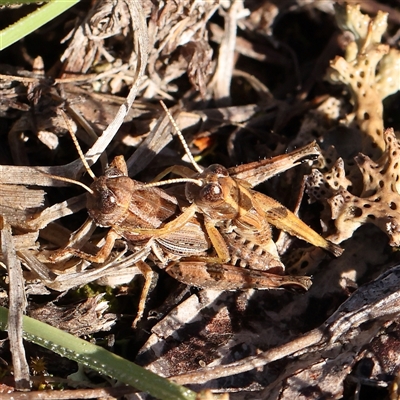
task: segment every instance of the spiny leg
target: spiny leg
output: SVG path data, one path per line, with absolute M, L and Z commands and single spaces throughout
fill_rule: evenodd
M 188 259 L 180 262 L 173 262 L 168 265 L 166 272 L 177 280 L 188 285 L 206 289 L 225 290 L 265 289 L 285 287 L 288 286 L 296 286 L 305 290 L 309 289 L 312 283 L 311 278 L 304 276 L 281 276 L 263 271 L 247 269 L 234 266 L 227 264 L 213 263 L 209 263 L 202 261 Z

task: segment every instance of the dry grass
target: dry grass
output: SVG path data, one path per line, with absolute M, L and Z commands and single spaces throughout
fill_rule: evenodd
M 400 146 L 395 132 L 399 129 L 399 14 L 397 1 L 362 1 L 361 11 L 375 17 L 379 9 L 389 13 L 388 29 L 379 17 L 373 30 L 366 16 L 340 17 L 341 28 L 353 18 L 361 24 L 358 41 L 349 31 L 339 29 L 335 19 L 344 9 L 334 11 L 333 1 L 208 1 L 180 0 L 161 2 L 147 0 L 139 2 L 103 1 L 93 7 L 85 0 L 57 19 L 0 54 L 0 211 L 4 219 L 2 234 L 2 259 L 7 268 L 2 269 L 2 305 L 18 299 L 29 315 L 70 332 L 94 340 L 163 376 L 175 376 L 179 383 L 231 393 L 230 399 L 399 398 L 395 388 L 399 375 L 400 334 L 398 315 L 400 308 L 398 253 L 400 242 L 399 200 Z M 73 129 L 86 156 L 98 177 L 117 154 L 125 156 L 130 178 L 147 183 L 168 166 L 186 164 L 180 142 L 174 140 L 168 118 L 164 114 L 158 100 L 166 101 L 201 166 L 219 163 L 227 167 L 277 155 L 317 140 L 323 153 L 315 164 L 305 163 L 270 180 L 256 189 L 299 211 L 299 216 L 316 230 L 346 250 L 338 259 L 280 232 L 273 235 L 288 274 L 313 276 L 313 286 L 306 294 L 281 290 L 224 292 L 191 288 L 177 283 L 158 268 L 155 256 L 147 253 L 149 263 L 159 276 L 146 305 L 144 318 L 132 329 L 142 286 L 141 269 L 132 264 L 132 244 L 117 240 L 112 256 L 103 263 L 94 265 L 77 257 L 51 264 L 49 257 L 68 243 L 93 253 L 107 233 L 88 222 L 79 230 L 87 217 L 83 189 L 51 178 L 51 174 L 90 183 L 68 131 Z M 65 378 L 76 370 L 75 364 L 28 344 L 26 373 L 34 375 L 33 388 L 71 387 Z M 8 341 L 1 342 L 2 385 L 13 387 Z M 0 18 L 15 19 L 19 11 L 0 10 Z M 98 379 L 88 374 L 86 383 L 89 387 Z M 23 276 L 15 276 L 22 264 Z

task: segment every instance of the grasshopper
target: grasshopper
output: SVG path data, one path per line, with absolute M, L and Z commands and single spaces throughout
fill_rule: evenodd
M 142 318 L 147 298 L 153 279 L 153 270 L 142 260 L 152 253 L 161 265 L 169 261 L 177 259 L 183 256 L 205 255 L 210 245 L 209 241 L 202 226 L 193 218 L 185 223 L 179 230 L 172 231 L 166 237 L 157 237 L 153 235 L 131 235 L 130 231 L 135 228 L 158 228 L 164 221 L 175 217 L 179 209 L 177 201 L 175 197 L 156 187 L 147 187 L 142 183 L 129 178 L 127 174 L 126 164 L 122 156 L 117 156 L 106 170 L 104 175 L 96 178 L 88 190 L 87 199 L 87 208 L 89 216 L 99 227 L 110 227 L 104 244 L 96 254 L 90 254 L 78 249 L 68 247 L 58 251 L 49 257 L 51 262 L 56 262 L 63 259 L 67 256 L 75 256 L 93 263 L 103 263 L 111 255 L 116 239 L 123 238 L 131 244 L 138 257 L 136 264 L 145 278 L 145 282 L 139 303 L 137 315 L 134 321 L 133 326 Z
M 271 269 L 274 273 L 263 271 L 245 258 L 245 246 L 241 243 L 235 251 L 233 236 L 245 237 L 246 230 L 240 230 L 232 234 L 232 226 L 239 224 L 248 224 L 247 217 L 222 210 L 219 204 L 202 203 L 197 194 L 196 188 L 208 190 L 209 184 L 206 177 L 216 173 L 213 166 L 197 174 L 196 178 L 186 176 L 182 179 L 165 181 L 153 184 L 144 184 L 129 178 L 127 168 L 123 157 L 117 156 L 105 171 L 104 175 L 97 178 L 90 172 L 94 181 L 87 190 L 87 209 L 89 215 L 98 226 L 109 228 L 103 247 L 94 255 L 75 248 L 66 248 L 58 251 L 51 256 L 51 261 L 56 262 L 68 255 L 76 256 L 94 263 L 102 263 L 109 257 L 117 239 L 122 237 L 142 256 L 151 256 L 161 267 L 169 263 L 165 271 L 181 282 L 204 288 L 211 287 L 228 290 L 250 288 L 250 287 L 262 289 L 289 286 L 297 286 L 307 290 L 312 283 L 309 277 L 279 276 L 276 272 L 283 273 L 283 267 L 270 236 L 270 227 L 266 221 L 259 230 L 269 244 L 262 247 L 263 254 L 253 258 L 260 260 L 266 265 L 272 265 Z M 231 186 L 231 191 L 239 189 L 240 196 L 247 194 L 251 205 L 258 197 L 259 193 L 248 192 L 248 184 L 242 183 L 239 177 L 244 177 L 250 181 L 256 181 L 279 173 L 319 154 L 315 143 L 288 154 L 226 170 L 231 180 L 222 184 Z M 186 196 L 193 204 L 180 213 L 182 206 L 176 198 L 154 185 L 182 182 L 186 183 Z M 152 281 L 152 269 L 141 259 L 137 259 L 138 266 L 145 277 L 145 283 L 139 305 L 139 310 L 133 325 L 142 317 L 146 300 Z M 252 269 L 246 269 L 227 264 L 232 259 L 240 259 Z M 315 237 L 314 242 L 324 246 L 327 242 L 311 230 Z M 215 250 L 217 257 L 211 257 L 206 254 L 210 248 Z M 84 164 L 84 157 L 75 139 L 76 146 Z M 247 211 L 249 215 L 255 214 L 249 205 Z M 211 222 L 217 222 L 215 227 L 211 227 Z M 255 234 L 250 238 L 256 243 Z M 187 144 L 183 142 L 188 154 Z M 216 221 L 214 214 L 219 216 Z
M 117 156 L 106 169 L 103 176 L 97 178 L 88 165 L 73 133 L 66 115 L 62 113 L 83 164 L 94 181 L 89 187 L 79 182 L 60 177 L 52 176 L 53 178 L 79 184 L 87 191 L 87 208 L 89 216 L 97 226 L 110 228 L 106 236 L 104 244 L 96 254 L 90 254 L 79 249 L 68 247 L 57 251 L 50 256 L 49 260 L 54 263 L 71 256 L 75 256 L 93 263 L 104 263 L 111 253 L 117 239 L 124 238 L 131 245 L 138 258 L 133 257 L 145 279 L 145 283 L 139 305 L 138 313 L 133 325 L 139 321 L 143 313 L 147 296 L 153 280 L 153 270 L 142 260 L 152 254 L 160 264 L 186 256 L 205 256 L 210 244 L 203 228 L 195 218 L 186 219 L 179 230 L 172 230 L 168 235 L 163 237 L 155 235 L 131 235 L 130 231 L 136 228 L 158 229 L 165 221 L 172 219 L 179 223 L 179 207 L 177 199 L 157 187 L 149 187 L 138 181 L 129 178 L 126 164 L 122 156 Z M 185 177 L 184 182 L 188 181 Z
M 221 287 L 221 281 L 227 281 L 230 272 L 233 280 L 237 280 L 237 273 L 234 277 L 232 271 L 233 266 L 225 263 L 240 261 L 241 266 L 248 266 L 253 269 L 268 269 L 276 273 L 282 273 L 284 269 L 271 234 L 271 225 L 318 247 L 324 248 L 336 256 L 341 255 L 343 250 L 338 246 L 324 239 L 289 210 L 277 201 L 252 189 L 256 184 L 260 183 L 260 177 L 254 173 L 255 163 L 228 169 L 217 163 L 203 170 L 192 158 L 191 160 L 198 173 L 177 167 L 172 167 L 164 173 L 174 172 L 194 179 L 186 184 L 185 191 L 187 199 L 191 204 L 180 217 L 184 221 L 184 213 L 188 219 L 198 214 L 203 215 L 206 232 L 217 254 L 217 258 L 201 260 L 181 260 L 168 266 L 167 272 L 179 280 L 195 286 L 208 287 L 215 281 Z M 258 169 L 263 167 L 263 178 L 266 179 L 302 161 L 302 152 L 306 149 L 300 149 L 291 154 L 256 163 Z M 163 105 L 177 133 L 185 147 L 180 130 L 168 109 Z M 174 220 L 174 226 L 167 223 L 158 233 L 169 232 L 179 226 Z M 204 274 L 195 274 L 194 261 L 198 270 L 202 264 L 206 270 Z M 252 249 L 260 252 L 257 258 L 250 254 Z M 317 151 L 316 144 L 312 143 L 307 149 L 313 148 Z M 230 283 L 226 282 L 225 288 L 231 288 Z M 139 230 L 135 233 L 142 233 L 146 230 Z M 241 177 L 247 177 L 246 181 Z M 220 273 L 216 273 L 219 267 Z M 249 279 L 244 277 L 245 282 Z M 189 157 L 191 152 L 187 151 Z

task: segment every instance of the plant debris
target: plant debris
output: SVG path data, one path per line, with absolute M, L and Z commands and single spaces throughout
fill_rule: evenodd
M 20 323 L 26 299 L 26 314 L 96 343 L 161 375 L 212 398 L 211 392 L 229 394 L 230 399 L 367 399 L 366 388 L 372 388 L 377 398 L 399 399 L 399 339 L 400 155 L 398 106 L 400 85 L 399 13 L 395 1 L 345 2 L 211 1 L 118 1 L 81 2 L 47 25 L 3 51 L 0 66 L 0 124 L 1 302 L 8 307 L 13 319 L 9 341 L 1 341 L 1 370 L 0 393 L 30 388 L 32 396 L 39 389 L 63 389 L 69 398 L 103 392 L 93 384 L 114 385 L 86 371 L 79 371 L 79 390 L 68 377 L 79 369 L 73 362 L 41 364 L 40 383 L 35 375 L 38 360 L 45 360 L 49 354 L 35 346 L 22 346 Z M 165 100 L 199 165 L 223 164 L 226 168 L 284 154 L 316 140 L 322 153 L 254 188 L 284 204 L 323 237 L 346 250 L 338 259 L 283 232 L 273 231 L 277 260 L 288 275 L 312 276 L 312 288 L 302 293 L 282 289 L 231 291 L 193 288 L 179 283 L 167 275 L 160 260 L 167 255 L 151 240 L 145 243 L 116 239 L 109 257 L 96 263 L 70 255 L 54 257 L 60 249 L 71 247 L 95 255 L 106 242 L 107 230 L 86 216 L 86 195 L 72 180 L 91 185 L 69 132 L 76 136 L 88 163 L 99 178 L 116 156 L 124 156 L 128 176 L 143 184 L 151 181 L 167 168 L 178 166 L 170 172 L 187 171 L 189 163 L 158 100 Z M 180 185 L 172 184 L 164 190 L 183 211 L 190 206 Z M 110 392 L 133 400 L 147 396 L 115 385 Z M 172 236 L 179 244 L 205 221 L 201 221 Z M 18 10 L 0 9 L 0 16 L 18 20 Z M 145 305 L 141 296 L 144 270 L 149 294 Z M 235 245 L 254 248 L 242 236 Z M 204 257 L 209 243 L 203 232 L 205 247 L 199 257 Z M 230 245 L 231 258 L 241 262 Z M 172 253 L 178 261 L 188 255 Z M 173 219 L 170 214 L 156 226 Z M 242 181 L 250 179 L 243 170 Z

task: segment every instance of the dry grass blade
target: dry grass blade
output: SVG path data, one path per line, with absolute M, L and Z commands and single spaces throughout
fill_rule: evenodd
M 3 215 L 11 225 L 24 225 L 26 220 L 30 218 L 37 210 L 43 206 L 44 200 L 44 190 L 32 189 L 20 186 L 0 184 L 0 215 Z
M 141 172 L 163 148 L 172 140 L 172 136 L 169 130 L 169 121 L 168 116 L 164 115 L 159 118 L 147 137 L 138 148 L 126 162 L 130 175 L 134 176 Z
M 247 14 L 248 10 L 244 9 L 243 1 L 235 0 L 230 4 L 225 16 L 225 33 L 221 42 L 220 50 L 217 69 L 213 79 L 213 88 L 218 105 L 229 105 L 231 81 L 233 73 L 234 58 L 237 27 L 238 19 L 242 18 Z
M 58 391 L 51 390 L 45 391 L 33 391 L 28 393 L 18 393 L 2 394 L 2 400 L 42 400 L 44 399 L 49 400 L 73 400 L 94 398 L 109 399 L 114 399 L 114 398 L 126 395 L 131 395 L 135 393 L 136 389 L 129 387 L 111 387 L 109 388 L 87 389 L 81 389 Z
M 61 203 L 56 204 L 43 210 L 37 217 L 26 222 L 29 228 L 37 230 L 46 227 L 49 223 L 65 216 L 70 215 L 77 212 L 85 207 L 86 200 L 85 195 L 80 195 L 69 199 Z
M 30 380 L 29 367 L 26 358 L 23 342 L 22 317 L 26 308 L 26 297 L 24 287 L 24 281 L 21 264 L 17 257 L 12 237 L 11 228 L 7 223 L 3 217 L 0 217 L 1 241 L 1 249 L 3 261 L 7 267 L 9 280 L 9 307 L 8 330 L 8 334 L 10 342 L 10 348 L 13 360 L 15 384 L 17 389 L 22 390 L 26 390 L 30 388 Z
M 126 3 L 128 7 L 130 14 L 132 26 L 132 30 L 134 39 L 134 47 L 136 51 L 136 55 L 132 54 L 132 59 L 137 57 L 136 71 L 135 74 L 133 84 L 126 99 L 125 103 L 121 105 L 114 119 L 100 137 L 92 148 L 86 153 L 85 157 L 88 161 L 89 165 L 93 164 L 97 159 L 99 155 L 103 153 L 117 132 L 131 107 L 138 93 L 145 70 L 147 64 L 149 47 L 146 21 L 143 10 L 139 2 L 131 0 L 127 0 Z
M 76 174 L 78 170 L 78 162 L 64 166 L 44 167 L 12 166 L 14 165 L 0 165 L 0 183 L 7 184 L 31 185 L 44 186 L 66 186 L 67 184 L 63 182 L 54 180 L 50 175 L 57 176 L 63 176 L 73 178 Z M 79 168 L 81 170 L 81 163 L 79 159 Z

